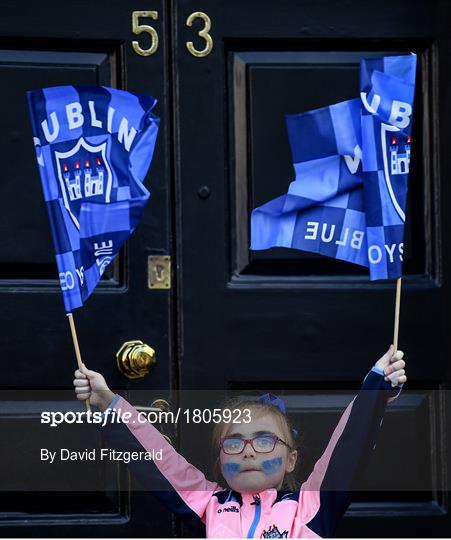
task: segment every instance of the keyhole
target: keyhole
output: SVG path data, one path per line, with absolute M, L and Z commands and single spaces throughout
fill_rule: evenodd
M 164 279 L 164 275 L 165 267 L 162 265 L 156 265 L 156 277 L 157 281 L 163 281 Z

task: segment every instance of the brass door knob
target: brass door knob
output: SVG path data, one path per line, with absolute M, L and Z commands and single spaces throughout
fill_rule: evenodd
M 134 379 L 141 378 L 147 375 L 156 363 L 155 350 L 146 344 L 139 340 L 134 340 L 125 342 L 116 353 L 116 359 L 118 370 L 125 376 L 130 379 Z

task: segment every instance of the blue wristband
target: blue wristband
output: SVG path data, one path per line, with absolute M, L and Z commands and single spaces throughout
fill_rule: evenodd
M 113 409 L 119 401 L 120 397 L 117 393 L 111 402 L 108 406 L 106 410 L 111 409 Z

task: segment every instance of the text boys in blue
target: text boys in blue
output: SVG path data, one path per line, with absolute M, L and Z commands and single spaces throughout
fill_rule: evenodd
M 361 60 L 361 97 L 296 115 L 289 115 L 286 119 L 296 178 L 289 186 L 287 193 L 253 210 L 251 221 L 251 250 L 265 249 L 275 246 L 290 247 L 318 253 L 368 267 L 370 271 L 370 279 L 396 278 L 402 275 L 403 241 L 407 187 L 410 159 L 412 112 L 415 82 L 416 55 Z

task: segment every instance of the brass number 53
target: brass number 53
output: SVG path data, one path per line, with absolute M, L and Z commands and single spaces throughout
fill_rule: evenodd
M 149 56 L 155 53 L 158 47 L 158 43 L 159 41 L 157 32 L 151 25 L 139 24 L 139 19 L 142 17 L 150 18 L 154 20 L 158 19 L 158 11 L 134 11 L 132 14 L 132 32 L 136 35 L 143 33 L 149 34 L 151 42 L 149 49 L 142 49 L 137 41 L 132 41 L 133 50 L 139 55 L 144 56 Z
M 188 50 L 193 56 L 198 57 L 204 57 L 210 54 L 212 50 L 213 46 L 213 41 L 211 36 L 209 32 L 211 28 L 211 20 L 208 15 L 202 12 L 194 12 L 189 15 L 185 24 L 190 27 L 192 26 L 194 20 L 199 18 L 203 20 L 205 24 L 203 29 L 198 32 L 199 37 L 203 38 L 206 43 L 204 49 L 200 50 L 200 51 L 195 48 L 192 41 L 186 42 L 186 46 Z

